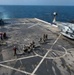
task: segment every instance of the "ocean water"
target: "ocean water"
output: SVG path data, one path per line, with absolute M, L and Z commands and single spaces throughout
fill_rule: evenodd
M 6 6 L 4 5 L 0 5 L 0 18 L 6 19 L 13 18 L 37 18 L 50 22 L 52 22 L 53 18 L 53 12 L 57 12 L 58 13 L 57 18 L 58 21 L 68 22 L 72 20 L 74 20 L 74 6 L 18 6 L 10 5 L 12 6 L 8 5 Z

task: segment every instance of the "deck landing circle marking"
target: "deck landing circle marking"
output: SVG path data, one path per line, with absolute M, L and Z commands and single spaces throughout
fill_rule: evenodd
M 64 51 L 63 50 L 64 54 L 63 55 L 55 57 L 47 57 L 44 59 L 58 59 L 63 57 L 67 54 L 69 53 L 67 52 L 66 48 L 62 47 Z M 35 54 L 42 58 L 43 58 L 43 56 L 39 54 L 34 51 Z M 51 49 L 50 51 L 52 51 Z M 49 51 L 49 53 L 50 53 L 50 52 Z

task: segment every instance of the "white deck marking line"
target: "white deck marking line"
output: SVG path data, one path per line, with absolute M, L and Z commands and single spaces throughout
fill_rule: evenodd
M 31 74 L 31 73 L 24 71 L 18 69 L 8 66 L 1 64 L 0 65 L 0 66 L 11 69 L 22 73 L 27 74 Z
M 50 50 L 47 51 L 47 52 L 43 57 L 37 66 L 31 74 L 32 75 L 36 74 L 35 73 L 38 69 L 46 57 L 54 45 L 58 40 L 60 38 L 61 34 L 60 34 L 51 47 Z
M 38 23 L 36 24 L 35 24 L 31 26 L 27 27 L 30 28 L 31 28 L 40 24 Z
M 22 65 L 22 61 L 20 60 L 21 65 Z
M 54 57 L 48 58 L 50 57 L 46 57 L 46 59 L 57 59 L 62 58 L 68 54 L 67 50 L 64 46 L 63 48 L 65 51 L 65 53 L 61 56 L 53 58 Z
M 23 57 L 15 59 L 8 60 L 0 62 L 1 63 L 9 62 L 14 61 L 25 59 L 28 59 L 33 57 L 37 57 L 39 55 L 35 55 L 33 56 Z
M 55 75 L 57 75 L 54 67 L 52 65 L 52 69 Z
M 65 53 L 61 56 L 57 57 L 47 57 L 44 59 L 57 59 L 62 58 L 68 54 L 67 49 L 65 47 L 61 47 L 63 48 Z M 37 55 L 42 58 L 44 57 L 36 53 L 35 54 Z M 51 49 L 50 51 L 52 51 Z
M 65 54 L 68 54 L 67 50 L 64 46 L 63 49 L 65 50 Z
M 50 23 L 45 21 L 37 18 L 34 19 L 45 23 L 49 25 L 52 23 Z
M 51 53 L 56 56 L 56 53 L 54 52 Z

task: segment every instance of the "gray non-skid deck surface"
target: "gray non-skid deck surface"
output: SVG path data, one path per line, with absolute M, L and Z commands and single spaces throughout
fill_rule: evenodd
M 30 19 L 28 18 L 24 19 L 12 19 L 6 20 L 6 22 L 9 23 L 4 26 L 0 27 L 0 32 L 6 32 L 8 37 L 9 38 L 5 40 L 2 42 L 7 44 L 0 46 L 0 75 L 32 75 L 36 74 L 37 75 L 74 75 L 74 41 L 62 36 L 59 31 L 56 27 L 50 26 L 49 24 L 42 22 L 37 19 L 33 18 Z M 23 45 L 28 45 L 33 41 L 35 41 L 35 45 L 38 46 L 33 50 L 35 51 L 28 54 L 29 53 L 23 53 Z M 46 40 L 46 42 L 42 44 L 39 44 L 39 38 L 43 36 L 43 34 L 48 34 L 48 40 Z M 18 47 L 17 54 L 17 56 L 14 56 L 13 53 L 13 46 L 14 46 Z

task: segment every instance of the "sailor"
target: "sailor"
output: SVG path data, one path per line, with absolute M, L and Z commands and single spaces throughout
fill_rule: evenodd
M 40 38 L 39 42 L 41 43 L 42 42 L 42 38 Z
M 1 32 L 0 34 L 0 41 L 1 39 Z
M 44 33 L 43 37 L 43 41 L 44 43 L 46 39 L 46 35 Z
M 34 49 L 35 47 L 35 42 L 33 40 L 32 45 Z
M 30 47 L 28 47 L 28 52 L 29 54 L 32 50 L 32 48 Z
M 25 49 L 25 45 L 23 45 L 23 51 Z
M 26 52 L 28 51 L 28 46 L 27 48 L 24 44 L 23 51 Z
M 35 43 L 34 40 L 31 44 L 30 42 L 30 47 L 31 49 L 35 47 Z
M 4 31 L 3 36 L 3 38 L 6 39 L 6 33 Z
M 28 48 L 26 48 L 25 47 L 24 52 L 27 52 L 28 50 Z
M 29 47 L 32 48 L 32 43 L 30 43 Z
M 13 49 L 14 53 L 14 57 L 16 54 L 16 49 L 17 49 L 14 45 Z
M 48 35 L 46 33 L 45 38 L 48 39 Z
M 0 33 L 0 39 L 3 40 L 3 35 L 4 34 Z

